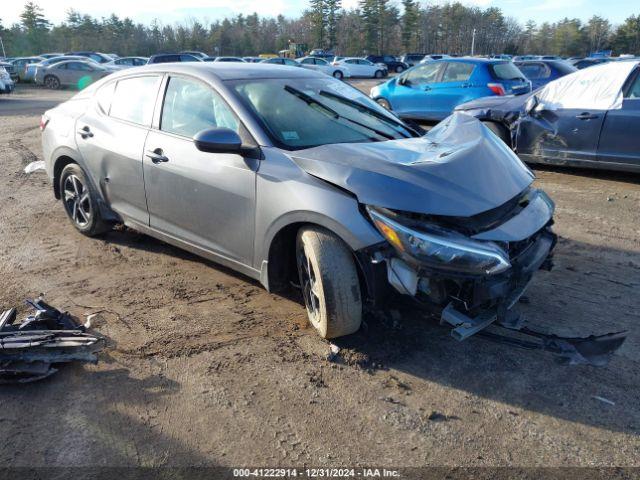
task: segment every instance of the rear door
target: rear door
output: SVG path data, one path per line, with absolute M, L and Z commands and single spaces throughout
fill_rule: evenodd
M 245 158 L 238 154 L 221 154 L 200 152 L 195 145 L 192 137 L 202 130 L 217 127 L 230 128 L 238 132 L 243 139 L 247 139 L 249 134 L 228 105 L 212 87 L 192 78 L 171 75 L 167 82 L 161 111 L 156 115 L 155 128 L 150 132 L 145 145 L 144 178 L 150 216 L 150 226 L 168 237 L 179 239 L 199 248 L 215 253 L 227 259 L 251 266 L 253 259 L 256 172 L 259 161 Z M 164 157 L 162 162 L 157 160 L 157 156 Z
M 151 123 L 161 78 L 159 75 L 141 75 L 107 83 L 98 90 L 94 98 L 94 105 L 76 121 L 76 140 L 78 148 L 89 168 L 85 170 L 91 174 L 95 186 L 100 189 L 111 208 L 126 220 L 148 225 L 149 220 L 144 187 L 142 161 L 144 146 Z
M 400 115 L 408 118 L 423 119 L 428 120 L 437 118 L 437 113 L 434 113 L 432 104 L 430 98 L 432 91 L 432 86 L 436 81 L 443 66 L 443 62 L 429 62 L 431 63 L 422 64 L 409 70 L 399 77 L 396 82 L 393 94 L 390 99 L 393 111 Z
M 623 89 L 624 97 L 621 109 L 607 111 L 598 147 L 597 156 L 599 162 L 615 163 L 622 165 L 632 165 L 640 169 L 640 69 L 636 68 L 632 73 L 627 84 Z
M 449 115 L 456 106 L 467 101 L 477 98 L 477 93 L 474 97 L 471 79 L 476 65 L 472 63 L 462 62 L 443 62 L 442 72 L 438 81 L 430 85 L 429 96 L 429 107 L 432 114 L 436 119 L 443 119 Z

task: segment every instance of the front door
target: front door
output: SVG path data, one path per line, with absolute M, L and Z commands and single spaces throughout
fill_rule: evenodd
M 221 154 L 200 152 L 192 139 L 200 131 L 216 127 L 226 127 L 235 130 L 245 139 L 247 134 L 239 120 L 219 94 L 209 86 L 194 79 L 174 76 L 168 79 L 158 128 L 149 133 L 145 146 L 144 177 L 151 227 L 164 234 L 242 264 L 251 265 L 253 260 L 256 173 L 258 161 L 246 159 L 238 154 Z
M 516 143 L 518 153 L 534 161 L 543 159 L 552 163 L 562 163 L 566 161 L 596 161 L 598 142 L 606 111 L 602 110 L 568 109 L 561 108 L 556 110 L 546 110 L 536 111 L 522 118 L 518 126 Z
M 419 119 L 434 119 L 433 110 L 430 97 L 432 92 L 432 86 L 435 82 L 441 69 L 442 63 L 436 62 L 417 66 L 409 70 L 396 81 L 395 90 L 390 100 L 393 111 L 403 117 Z

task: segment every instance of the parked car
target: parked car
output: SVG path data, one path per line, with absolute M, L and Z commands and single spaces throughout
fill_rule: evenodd
M 399 60 L 395 57 L 391 55 L 369 55 L 364 58 L 374 64 L 382 64 L 386 66 L 388 71 L 391 72 L 400 73 L 409 68 L 409 65 Z
M 599 57 L 601 58 L 585 58 L 576 60 L 570 62 L 574 67 L 578 69 L 582 69 L 596 65 L 609 62 L 612 60 L 609 58 L 605 58 Z
M 199 57 L 188 54 L 179 54 L 163 53 L 161 54 L 152 55 L 148 60 L 148 64 L 164 63 L 185 62 L 199 62 L 204 60 Z
M 38 79 L 42 77 L 42 84 L 48 88 L 53 89 L 69 86 L 82 89 L 99 79 L 110 74 L 112 71 L 105 68 L 99 64 L 90 61 L 68 60 L 69 61 L 59 62 L 42 69 L 42 73 L 38 72 Z
M 400 60 L 404 63 L 409 67 L 410 67 L 414 66 L 418 64 L 425 58 L 426 54 L 414 53 L 407 53 L 402 56 Z
M 7 94 L 11 93 L 14 89 L 15 85 L 8 72 L 4 68 L 0 66 L 0 94 Z
M 61 53 L 44 53 L 42 54 L 37 55 L 45 59 L 48 59 L 56 57 L 62 56 L 65 54 Z
M 19 57 L 13 59 L 9 61 L 13 66 L 18 77 L 17 80 L 19 82 L 24 81 L 26 72 L 26 68 L 29 64 L 41 62 L 45 58 L 39 57 Z
M 334 61 L 332 65 L 337 68 L 340 68 L 343 74 L 347 74 L 351 77 L 374 78 L 384 78 L 388 73 L 386 66 L 374 64 L 368 60 L 361 58 L 351 57 L 347 57 L 338 61 Z
M 328 61 L 322 58 L 312 57 L 303 57 L 296 60 L 302 67 L 309 69 L 318 71 L 338 79 L 348 78 L 352 76 L 350 70 L 343 65 L 330 64 Z
M 116 70 L 124 69 L 133 67 L 146 65 L 150 59 L 147 57 L 121 57 L 116 59 L 115 59 L 110 62 L 103 64 L 105 68 Z
M 41 74 L 38 80 L 38 72 L 41 71 L 51 65 L 64 61 L 73 60 L 88 61 L 98 64 L 90 58 L 82 56 L 62 55 L 63 56 L 51 57 L 37 63 L 33 63 L 26 65 L 24 75 L 24 81 L 31 81 L 35 83 L 42 84 L 43 82 L 43 78 Z
M 101 234 L 118 222 L 218 262 L 261 282 L 270 292 L 299 283 L 311 325 L 325 338 L 344 336 L 359 330 L 364 308 L 382 304 L 393 290 L 442 312 L 443 320 L 463 319 L 457 334 L 471 334 L 461 326 L 467 321 L 477 327 L 480 318 L 504 319 L 538 269 L 547 268 L 556 237 L 551 229 L 554 204 L 545 193 L 531 186 L 535 177 L 525 165 L 476 119 L 456 114 L 424 136 L 347 84 L 308 69 L 278 68 L 262 64 L 239 64 L 225 68 L 199 63 L 174 63 L 118 72 L 44 114 L 41 124 L 44 161 L 53 189 L 75 229 L 88 236 Z
M 201 59 L 202 60 L 209 57 L 206 53 L 198 51 L 183 51 L 179 53 L 184 54 L 191 55 L 193 56 Z
M 0 61 L 0 67 L 4 68 L 5 71 L 9 74 L 11 79 L 14 83 L 17 82 L 19 77 L 17 72 L 15 68 L 11 63 L 4 61 Z
M 640 67 L 640 61 L 633 60 L 607 63 L 578 71 L 549 83 L 531 94 L 518 97 L 486 98 L 460 105 L 456 110 L 473 116 L 483 121 L 527 162 L 582 166 L 586 167 L 640 172 Z
M 443 59 L 452 58 L 450 55 L 444 54 L 426 54 L 419 63 L 428 63 L 435 60 L 439 60 Z
M 64 55 L 71 56 L 80 56 L 89 58 L 94 61 L 101 64 L 110 62 L 114 60 L 114 58 L 108 54 L 98 52 L 88 51 L 77 51 L 73 52 L 69 52 Z
M 384 83 L 371 89 L 371 97 L 381 105 L 391 110 L 402 118 L 426 121 L 439 121 L 447 117 L 458 104 L 489 95 L 523 94 L 531 91 L 531 84 L 514 64 L 509 61 L 472 58 L 468 57 L 437 60 L 419 65 Z
M 242 63 L 246 63 L 244 59 L 240 57 L 228 56 L 219 56 L 212 59 L 213 60 L 205 59 L 205 61 L 222 62 L 231 62 Z
M 276 58 L 263 59 L 260 63 L 281 65 L 301 67 L 302 65 L 297 61 L 289 58 L 281 57 L 274 57 Z
M 554 80 L 563 76 L 577 71 L 577 69 L 566 61 L 558 60 L 530 60 L 526 61 L 513 62 L 532 84 L 532 89 L 534 90 Z

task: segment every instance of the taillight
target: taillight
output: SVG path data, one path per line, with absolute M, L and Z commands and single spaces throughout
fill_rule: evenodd
M 506 92 L 503 85 L 499 83 L 488 83 L 487 86 L 494 94 L 499 96 L 503 96 L 507 93 Z
M 45 115 L 42 115 L 40 121 L 39 127 L 41 131 L 44 131 L 49 122 L 49 118 Z

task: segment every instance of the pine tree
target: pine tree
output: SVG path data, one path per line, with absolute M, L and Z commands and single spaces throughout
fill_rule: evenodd
M 342 7 L 341 0 L 326 0 L 327 19 L 327 35 L 329 48 L 335 48 L 337 44 L 337 26 L 339 22 L 339 13 Z

